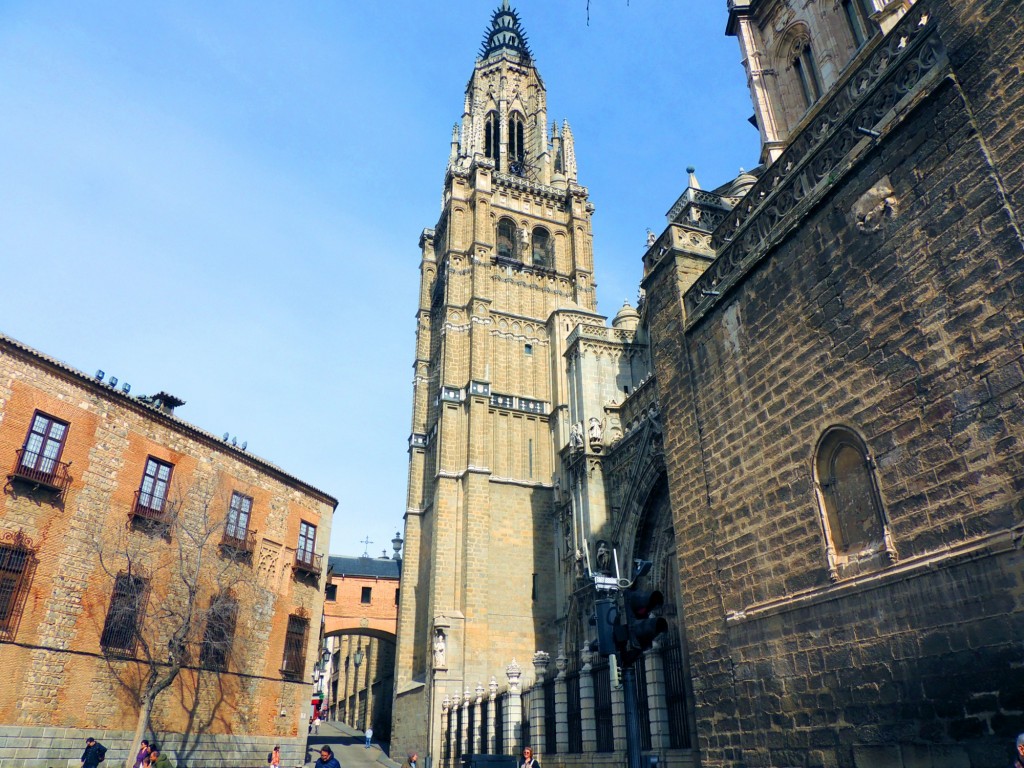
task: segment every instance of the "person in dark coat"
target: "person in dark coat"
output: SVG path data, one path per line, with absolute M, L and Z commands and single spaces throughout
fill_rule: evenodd
M 1011 763 L 1010 768 L 1024 768 L 1024 733 L 1022 733 L 1017 736 L 1016 743 L 1016 752 L 1014 761 Z
M 403 768 L 417 768 L 418 759 L 418 755 L 415 751 L 408 754 L 407 759 L 403 765 Z
M 82 768 L 96 768 L 105 759 L 106 747 L 92 737 L 88 737 L 86 741 L 86 746 L 81 758 Z
M 315 764 L 315 768 L 341 768 L 339 761 L 333 756 L 333 752 L 329 746 L 323 745 L 320 751 L 320 755 Z
M 174 768 L 173 762 L 165 755 L 160 753 L 159 749 L 154 746 L 151 751 L 147 759 L 148 763 L 151 768 Z
M 533 751 L 531 747 L 527 746 L 523 751 L 523 759 L 520 764 L 520 768 L 541 768 L 540 763 L 533 756 Z

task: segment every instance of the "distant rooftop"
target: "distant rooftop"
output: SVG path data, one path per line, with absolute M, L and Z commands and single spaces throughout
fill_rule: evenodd
M 339 556 L 330 555 L 328 559 L 330 572 L 338 576 L 357 576 L 362 577 L 399 579 L 400 575 L 401 561 L 397 560 L 382 558 Z

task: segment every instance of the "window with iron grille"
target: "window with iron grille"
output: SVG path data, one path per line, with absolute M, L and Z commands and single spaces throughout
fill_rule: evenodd
M 552 755 L 557 754 L 557 725 L 555 695 L 555 678 L 552 677 L 544 681 L 543 688 L 543 693 L 545 704 L 545 743 L 542 747 L 547 755 Z
M 231 499 L 226 524 L 225 533 L 228 538 L 240 541 L 245 541 L 248 531 L 253 499 L 234 490 Z
M 582 754 L 582 733 L 579 673 L 574 671 L 569 673 L 566 677 L 566 682 L 568 705 L 568 750 L 570 754 Z
M 213 597 L 209 609 L 200 654 L 200 664 L 205 668 L 222 671 L 227 669 L 237 621 L 238 603 L 231 595 L 222 593 Z
M 688 722 L 686 698 L 686 674 L 682 647 L 677 637 L 675 643 L 663 647 L 662 654 L 665 677 L 666 707 L 668 715 L 670 744 L 671 748 L 688 748 L 692 746 Z
M 139 492 L 139 506 L 157 513 L 161 513 L 165 511 L 169 486 L 173 465 L 159 460 L 152 457 L 148 457 Z
M 592 674 L 594 693 L 594 706 L 597 752 L 614 752 L 613 723 L 613 715 L 610 684 L 610 674 L 607 660 L 601 663 L 594 665 Z
M 0 639 L 13 640 L 17 630 L 17 626 L 26 600 L 37 560 L 30 540 L 19 531 L 17 534 L 4 534 L 5 543 L 0 543 Z
M 507 700 L 507 694 L 502 694 L 495 699 L 495 749 L 494 754 L 501 755 L 505 753 L 505 735 L 504 731 L 505 715 Z
M 641 750 L 651 750 L 650 713 L 648 703 L 648 692 L 646 666 L 646 659 L 642 657 L 634 666 L 636 673 L 636 708 L 639 718 L 641 745 Z
M 297 561 L 307 565 L 313 565 L 316 530 L 316 526 L 301 520 L 297 551 L 296 554 Z
M 522 748 L 532 745 L 531 726 L 531 699 L 534 692 L 532 689 L 521 693 L 522 711 L 519 737 Z
M 288 676 L 297 676 L 301 677 L 304 673 L 306 651 L 309 627 L 309 618 L 291 615 L 288 621 L 281 672 Z
M 44 481 L 55 474 L 67 434 L 69 424 L 39 411 L 35 411 L 29 431 L 26 437 L 18 469 L 27 475 L 36 475 Z
M 107 652 L 120 652 L 131 654 L 135 652 L 138 635 L 141 629 L 148 592 L 148 579 L 131 573 L 120 573 L 116 578 L 100 641 L 101 647 Z

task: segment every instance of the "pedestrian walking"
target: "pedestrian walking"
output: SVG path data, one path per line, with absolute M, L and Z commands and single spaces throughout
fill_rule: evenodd
M 417 752 L 412 752 L 407 755 L 407 759 L 402 768 L 417 768 L 418 756 Z
M 315 768 L 341 768 L 340 764 L 337 759 L 333 756 L 333 752 L 329 746 L 323 745 L 320 751 L 320 755 L 315 764 Z
M 1016 749 L 1014 761 L 1011 763 L 1010 768 L 1024 768 L 1024 733 L 1020 733 L 1016 739 Z
M 273 768 L 280 768 L 281 762 L 280 751 L 280 747 L 276 745 L 270 753 L 268 753 L 267 764 Z
M 150 745 L 148 740 L 142 740 L 141 743 L 140 748 L 135 759 L 133 768 L 141 768 L 146 761 L 150 752 Z
M 165 755 L 161 754 L 158 748 L 154 745 L 151 750 L 148 760 L 150 768 L 175 768 L 173 762 Z
M 371 743 L 373 734 L 372 726 L 366 729 L 365 736 L 365 748 L 368 749 L 371 747 Z
M 86 738 L 86 746 L 81 758 L 82 768 L 97 768 L 98 765 L 105 760 L 106 747 L 92 737 Z
M 319 729 L 321 721 L 319 714 L 314 717 L 313 724 L 313 734 L 318 734 Z
M 534 760 L 532 747 L 526 746 L 523 751 L 523 760 L 520 765 L 520 768 L 541 768 L 539 761 L 535 759 Z

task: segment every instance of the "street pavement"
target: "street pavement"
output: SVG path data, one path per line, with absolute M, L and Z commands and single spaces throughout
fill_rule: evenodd
M 319 727 L 319 733 L 315 735 L 311 733 L 307 741 L 307 759 L 306 766 L 313 766 L 319 755 L 320 748 L 324 745 L 329 745 L 343 768 L 400 768 L 401 762 L 392 761 L 380 746 L 374 742 L 370 748 L 366 750 L 364 733 L 339 722 L 323 722 Z

